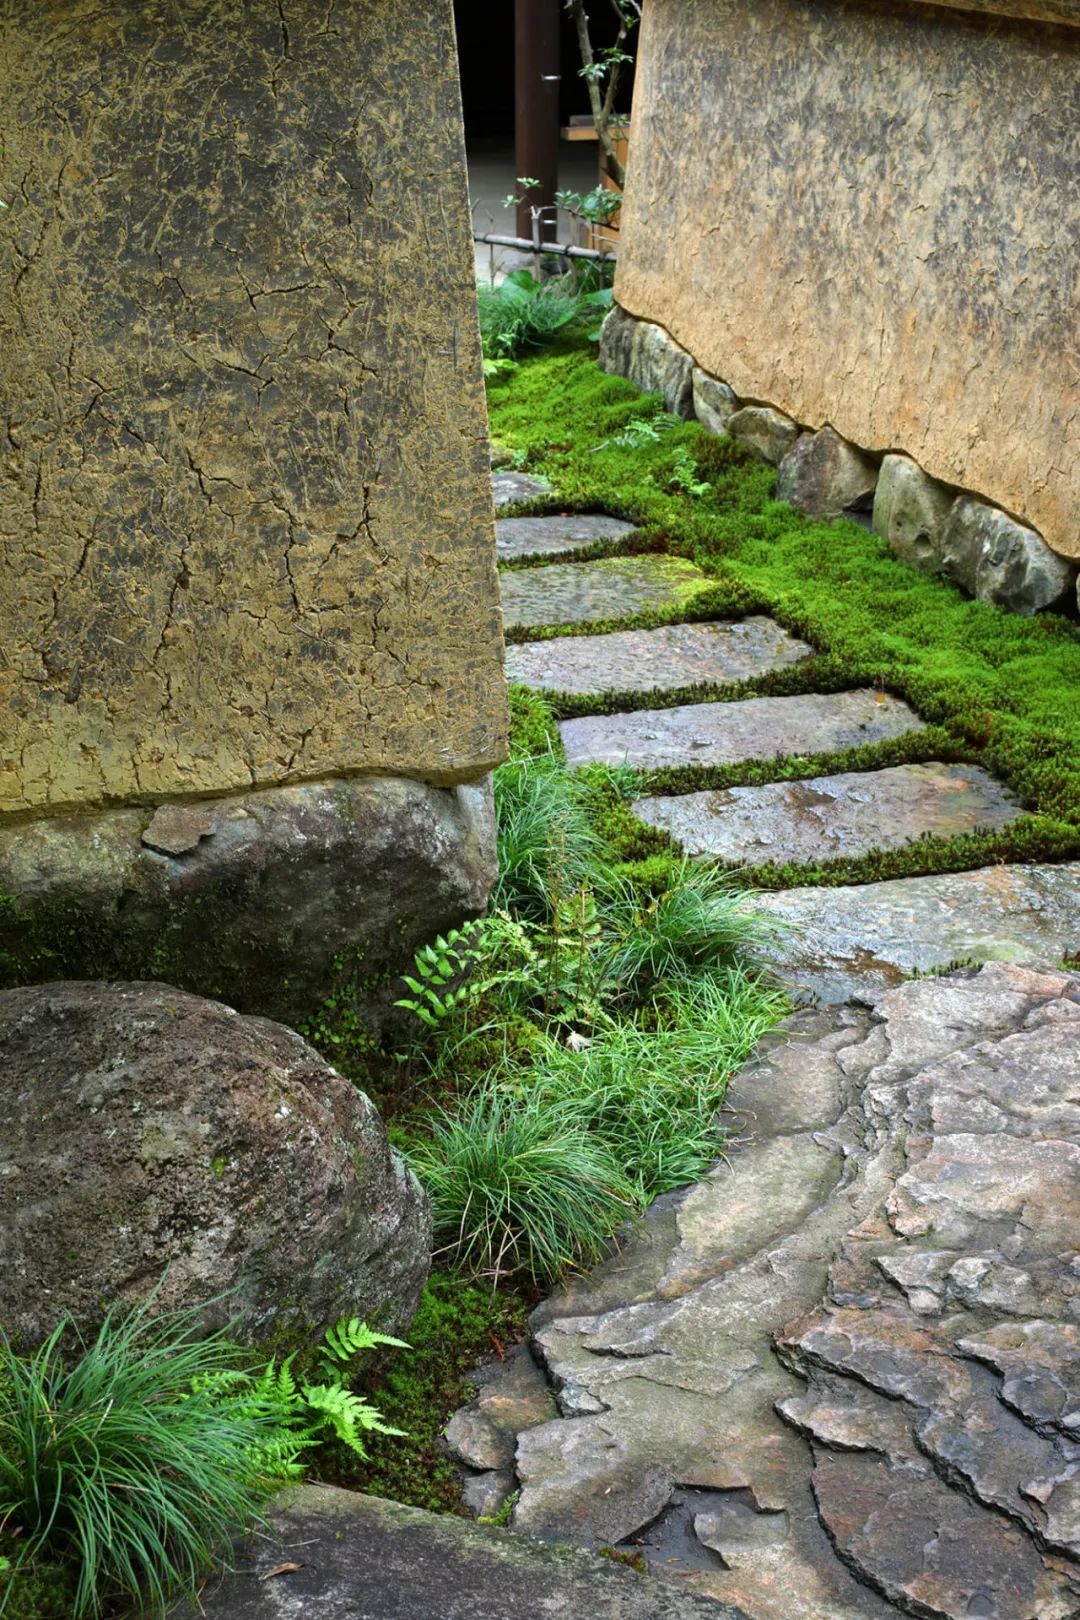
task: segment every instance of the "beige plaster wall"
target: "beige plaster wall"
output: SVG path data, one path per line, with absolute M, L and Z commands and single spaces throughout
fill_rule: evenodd
M 462 130 L 449 0 L 56 0 L 0 0 L 0 471 L 0 814 L 208 793 L 348 772 L 393 772 L 446 784 L 478 776 L 504 755 L 505 698 Z
M 1080 557 L 1080 30 L 981 14 L 1008 1 L 984 0 L 978 11 L 833 0 L 646 0 L 616 295 L 629 313 L 657 322 L 741 397 L 776 404 L 809 427 L 828 423 L 864 448 L 903 450 L 936 477 L 984 495 L 1034 526 L 1062 554 Z M 1038 6 L 1014 2 L 1012 10 L 1080 16 L 1072 2 Z

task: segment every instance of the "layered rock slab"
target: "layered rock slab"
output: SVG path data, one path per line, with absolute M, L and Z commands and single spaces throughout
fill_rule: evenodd
M 811 887 L 760 895 L 755 904 L 787 927 L 771 953 L 772 964 L 789 986 L 829 1003 L 896 985 L 909 974 L 934 972 L 959 962 L 1004 961 L 1060 961 L 1080 951 L 1080 862 L 986 867 L 966 872 L 893 880 L 857 886 Z
M 590 1620 L 747 1620 L 736 1610 L 574 1549 L 548 1547 L 507 1531 L 475 1526 L 450 1515 L 439 1515 L 339 1489 L 309 1485 L 287 1490 L 268 1514 L 269 1526 L 240 1551 L 233 1570 L 202 1590 L 198 1606 L 174 1610 L 173 1620 L 380 1620 L 523 1620 L 527 1617 L 586 1617 Z
M 621 631 L 597 636 L 562 637 L 547 641 L 513 645 L 507 649 L 506 668 L 508 679 L 537 689 L 598 696 L 608 692 L 649 692 L 712 684 L 719 685 L 751 679 L 811 657 L 812 649 L 766 617 L 754 616 L 738 622 L 669 625 L 650 630 Z
M 594 545 L 601 541 L 615 541 L 623 539 L 635 529 L 632 524 L 609 516 L 593 514 L 568 514 L 546 517 L 503 518 L 496 521 L 496 548 L 498 557 L 503 560 L 568 553 Z
M 923 728 L 923 722 L 903 701 L 871 689 L 837 693 L 761 698 L 724 703 L 705 703 L 616 715 L 591 716 L 562 723 L 560 727 L 568 761 L 573 765 L 590 763 L 627 764 L 645 770 L 687 765 L 708 766 L 793 755 L 810 756 L 893 739 Z
M 689 606 L 695 598 L 715 583 L 692 564 L 678 557 L 650 556 L 605 558 L 590 562 L 558 564 L 501 574 L 502 611 L 508 631 L 533 627 L 629 618 L 645 611 L 668 611 Z
M 631 807 L 640 819 L 669 833 L 689 855 L 712 855 L 731 863 L 749 864 L 820 861 L 854 857 L 878 849 L 898 848 L 918 838 L 955 836 L 978 829 L 1001 828 L 1023 813 L 1011 792 L 979 767 L 933 763 L 895 767 L 873 772 L 851 772 L 793 782 L 637 799 Z
M 534 1338 L 564 1413 L 518 1437 L 516 1524 L 546 1537 L 651 1546 L 651 1522 L 689 1505 L 688 1532 L 717 1562 L 687 1572 L 696 1591 L 737 1604 L 757 1620 L 830 1620 L 912 1613 L 952 1620 L 1065 1620 L 1080 1608 L 1077 1515 L 1080 1277 L 1072 1264 L 1080 1206 L 1080 975 L 993 963 L 976 972 L 905 984 L 876 996 L 873 1007 L 843 1006 L 797 1014 L 772 1034 L 729 1090 L 734 1140 L 726 1163 L 679 1201 L 664 1200 L 603 1268 L 570 1284 L 533 1315 Z

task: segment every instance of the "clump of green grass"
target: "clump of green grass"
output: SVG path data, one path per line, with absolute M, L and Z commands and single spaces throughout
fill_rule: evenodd
M 117 1603 L 143 1604 L 158 1613 L 178 1591 L 192 1594 L 229 1534 L 250 1524 L 281 1475 L 266 1460 L 280 1453 L 280 1411 L 253 1398 L 248 1381 L 234 1382 L 239 1352 L 221 1335 L 202 1339 L 194 1314 L 150 1316 L 144 1306 L 127 1314 L 109 1313 L 93 1341 L 72 1358 L 63 1347 L 76 1333 L 71 1321 L 63 1321 L 41 1347 L 24 1357 L 0 1339 L 0 1524 L 13 1551 L 12 1569 L 0 1600 L 0 1613 L 18 1607 L 21 1581 L 33 1579 L 41 1565 L 72 1570 L 71 1617 L 81 1620 Z
M 538 754 L 519 754 L 494 773 L 497 838 L 498 876 L 492 902 L 495 907 L 511 907 L 523 917 L 542 918 L 548 905 L 553 869 L 557 866 L 561 884 L 572 886 L 590 875 L 602 847 L 584 806 L 582 794 L 574 778 L 553 750 Z
M 428 1136 L 415 1144 L 410 1155 L 431 1200 L 437 1237 L 454 1263 L 472 1274 L 499 1278 L 521 1272 L 538 1284 L 559 1275 L 571 1265 L 595 1261 L 613 1232 L 635 1212 L 633 1189 L 607 1141 L 584 1126 L 576 1098 L 568 1091 L 564 1098 L 529 1083 L 521 1090 L 490 1080 L 476 1088 L 458 1107 L 441 1113 Z

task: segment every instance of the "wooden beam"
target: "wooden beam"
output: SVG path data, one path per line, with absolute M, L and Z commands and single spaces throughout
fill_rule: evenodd
M 533 239 L 532 207 L 545 209 L 541 224 L 541 238 L 552 241 L 557 233 L 554 200 L 558 182 L 560 57 L 560 0 L 515 0 L 515 176 L 529 176 L 539 183 L 527 191 L 517 208 L 517 229 L 519 236 Z

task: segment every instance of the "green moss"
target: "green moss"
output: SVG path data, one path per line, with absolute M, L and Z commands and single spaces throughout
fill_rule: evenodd
M 714 690 L 696 687 L 648 698 L 649 706 L 875 685 L 908 701 L 929 723 L 929 730 L 879 747 L 714 769 L 690 768 L 642 777 L 641 791 L 682 792 L 936 759 L 979 763 L 1010 786 L 1031 814 L 999 834 L 922 840 L 899 851 L 825 866 L 761 868 L 751 875 L 764 885 L 866 881 L 870 877 L 959 870 L 988 860 L 1070 859 L 1080 853 L 1080 637 L 1075 623 L 1049 613 L 1029 620 L 964 597 L 956 588 L 899 563 L 881 539 L 849 521 L 819 523 L 774 500 L 775 474 L 728 439 L 709 437 L 694 423 L 677 425 L 654 445 L 596 448 L 632 419 L 655 415 L 657 400 L 598 370 L 592 349 L 568 344 L 526 361 L 489 390 L 494 430 L 557 487 L 559 510 L 605 510 L 642 526 L 631 548 L 663 551 L 693 562 L 713 579 L 713 588 L 681 613 L 639 615 L 632 620 L 522 632 L 521 640 L 709 617 L 766 613 L 816 649 L 810 662 Z M 613 860 L 650 885 L 658 881 L 667 858 L 663 837 L 638 825 L 625 805 L 613 800 L 598 808 Z M 600 699 L 548 693 L 552 718 L 641 707 L 641 694 L 613 692 Z M 711 492 L 699 500 L 668 492 L 663 485 L 678 449 L 689 449 Z
M 435 1274 L 429 1281 L 407 1336 L 411 1350 L 396 1352 L 374 1368 L 362 1391 L 374 1401 L 389 1424 L 405 1431 L 404 1439 L 374 1434 L 365 1438 L 370 1456 L 366 1464 L 337 1447 L 321 1453 L 314 1471 L 323 1479 L 433 1511 L 462 1514 L 459 1476 L 439 1440 L 447 1420 L 474 1393 L 468 1374 L 479 1361 L 522 1340 L 526 1331 L 526 1302 L 512 1294 L 466 1284 L 459 1278 Z
M 71 1568 L 63 1565 L 37 1565 L 25 1569 L 0 1571 L 0 1606 L 5 1620 L 69 1620 L 73 1608 L 74 1582 Z M 17 1550 L 14 1542 L 5 1547 L 5 1539 L 0 1536 L 0 1554 L 9 1553 L 13 1561 Z

